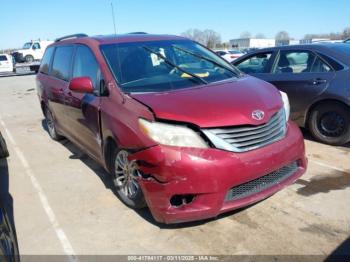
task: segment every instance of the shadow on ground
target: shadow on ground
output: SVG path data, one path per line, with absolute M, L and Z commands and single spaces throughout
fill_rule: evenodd
M 350 170 L 347 170 L 347 172 L 343 172 L 335 170 L 330 171 L 328 170 L 323 173 L 319 173 L 318 175 L 311 178 L 309 182 L 301 178 L 296 181 L 296 185 L 297 184 L 304 186 L 297 190 L 297 193 L 304 196 L 309 196 L 314 195 L 320 193 L 328 193 L 335 190 L 342 190 L 350 187 Z

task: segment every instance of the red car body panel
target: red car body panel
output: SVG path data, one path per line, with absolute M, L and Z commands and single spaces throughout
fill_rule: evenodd
M 221 213 L 251 204 L 267 197 L 293 182 L 305 172 L 307 162 L 305 156 L 303 139 L 300 131 L 291 121 L 287 125 L 286 136 L 279 141 L 255 150 L 243 153 L 237 153 L 211 148 L 204 149 L 179 147 L 160 145 L 140 131 L 138 120 L 142 118 L 150 121 L 161 120 L 175 121 L 180 123 L 188 123 L 199 128 L 217 127 L 241 125 L 259 125 L 268 121 L 273 114 L 283 107 L 279 92 L 272 85 L 252 77 L 244 77 L 234 80 L 229 80 L 193 88 L 162 93 L 124 94 L 119 88 L 99 49 L 101 44 L 128 42 L 184 39 L 180 37 L 143 35 L 128 35 L 116 37 L 78 38 L 57 42 L 53 46 L 78 44 L 88 46 L 95 55 L 108 90 L 109 96 L 95 96 L 91 94 L 81 94 L 68 89 L 70 83 L 39 72 L 37 76 L 38 94 L 42 107 L 51 108 L 58 132 L 73 142 L 108 170 L 109 162 L 108 147 L 111 140 L 120 148 L 131 150 L 130 160 L 137 160 L 141 170 L 145 175 L 139 181 L 149 208 L 157 221 L 167 223 L 190 221 L 214 217 Z M 298 169 L 293 175 L 263 191 L 236 201 L 225 202 L 224 198 L 230 188 L 265 175 L 293 161 L 298 161 Z M 170 198 L 178 194 L 194 194 L 194 199 L 190 204 L 179 207 L 175 207 L 170 204 Z M 265 112 L 265 118 L 259 121 L 251 118 L 251 112 L 258 109 Z

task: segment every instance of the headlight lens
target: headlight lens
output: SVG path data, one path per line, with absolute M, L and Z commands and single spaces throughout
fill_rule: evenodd
M 183 126 L 168 124 L 157 122 L 150 122 L 143 119 L 139 119 L 139 124 L 142 131 L 149 137 L 153 140 L 161 144 L 165 145 L 185 147 L 208 148 L 208 146 L 205 142 L 196 132 L 189 128 Z
M 289 101 L 288 96 L 285 92 L 280 91 L 282 99 L 284 105 L 284 109 L 287 122 L 289 120 L 290 112 L 290 105 Z

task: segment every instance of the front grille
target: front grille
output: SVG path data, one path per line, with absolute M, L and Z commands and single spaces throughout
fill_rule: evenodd
M 272 186 L 281 182 L 289 177 L 294 174 L 298 167 L 297 161 L 283 167 L 266 175 L 256 179 L 240 185 L 234 187 L 229 190 L 226 195 L 225 201 L 229 201 L 236 200 L 258 193 Z
M 215 128 L 207 129 L 203 130 L 215 147 L 226 150 L 236 152 L 244 152 L 259 148 L 272 143 L 283 138 L 286 130 L 286 121 L 285 116 L 284 109 L 282 109 L 274 114 L 268 122 L 264 124 L 257 126 L 253 126 L 249 125 L 223 128 Z

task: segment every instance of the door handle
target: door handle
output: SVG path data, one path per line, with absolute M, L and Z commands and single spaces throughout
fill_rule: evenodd
M 316 78 L 318 79 L 313 79 L 312 82 L 313 85 L 318 85 L 327 83 L 327 80 L 325 79 Z

